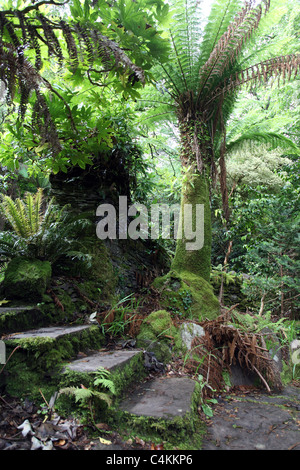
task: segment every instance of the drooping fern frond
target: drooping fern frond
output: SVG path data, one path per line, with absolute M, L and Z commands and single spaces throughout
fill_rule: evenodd
M 239 70 L 235 74 L 230 76 L 220 87 L 216 89 L 210 100 L 207 102 L 210 104 L 223 94 L 228 93 L 248 83 L 255 87 L 257 84 L 266 83 L 271 79 L 276 79 L 284 81 L 296 77 L 300 71 L 300 54 L 291 54 L 289 55 L 275 57 L 255 64 L 243 70 Z
M 292 140 L 281 134 L 270 132 L 258 133 L 260 132 L 253 132 L 244 134 L 238 138 L 227 143 L 226 145 L 227 153 L 237 150 L 246 146 L 250 146 L 260 144 L 269 144 L 272 149 L 279 147 L 287 152 L 299 154 L 300 150 L 299 148 Z
M 7 102 L 11 105 L 18 97 L 19 105 L 19 115 L 22 122 L 24 118 L 30 100 L 32 104 L 32 127 L 38 129 L 42 139 L 42 144 L 48 143 L 54 157 L 61 151 L 61 144 L 43 92 L 43 86 L 62 99 L 62 97 L 41 74 L 45 50 L 61 66 L 65 64 L 71 67 L 74 72 L 80 64 L 90 80 L 90 69 L 93 73 L 102 74 L 114 70 L 119 77 L 129 70 L 140 84 L 145 84 L 145 75 L 143 69 L 132 60 L 118 43 L 102 34 L 98 22 L 92 23 L 92 27 L 74 20 L 69 23 L 62 19 L 57 20 L 54 16 L 50 19 L 39 11 L 39 6 L 44 4 L 55 5 L 62 5 L 66 2 L 59 3 L 54 1 L 42 1 L 21 10 L 12 10 L 0 11 L 0 59 L 1 63 L 0 80 L 4 85 Z M 74 131 L 74 122 L 69 108 L 67 108 L 67 116 Z M 97 67 L 92 68 L 96 63 Z

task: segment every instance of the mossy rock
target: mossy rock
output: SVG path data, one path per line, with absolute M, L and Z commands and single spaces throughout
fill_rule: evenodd
M 149 352 L 153 352 L 158 361 L 166 363 L 172 358 L 172 352 L 180 354 L 182 346 L 181 335 L 174 325 L 170 313 L 165 310 L 160 310 L 151 313 L 142 323 L 139 334 L 137 337 L 137 343 L 138 347 L 142 347 Z
M 160 291 L 160 301 L 163 308 L 170 312 L 183 318 L 187 318 L 199 320 L 210 319 L 216 318 L 220 312 L 220 306 L 218 300 L 214 294 L 212 286 L 202 278 L 194 274 L 187 272 L 180 272 L 180 274 L 171 270 L 168 274 L 155 280 L 152 286 Z
M 26 258 L 15 258 L 8 263 L 5 274 L 3 285 L 5 296 L 9 299 L 21 299 L 40 300 L 42 296 L 45 292 L 50 282 L 52 270 L 51 269 L 51 263 L 47 261 L 24 259 Z
M 33 327 L 33 326 L 38 327 L 47 325 L 47 317 L 44 316 L 41 311 L 35 304 L 31 306 L 23 306 L 0 309 L 0 329 L 1 333 L 12 333 L 18 331 L 24 331 L 29 329 Z

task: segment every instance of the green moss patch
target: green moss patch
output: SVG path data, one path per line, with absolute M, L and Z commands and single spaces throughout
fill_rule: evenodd
M 5 334 L 18 331 L 24 331 L 30 329 L 33 325 L 38 326 L 43 326 L 47 324 L 47 320 L 42 314 L 41 310 L 36 306 L 20 306 L 18 307 L 0 309 L 0 334 Z
M 181 335 L 174 325 L 170 313 L 165 310 L 160 310 L 150 314 L 142 323 L 139 334 L 137 337 L 137 343 L 139 347 L 142 347 L 148 351 L 154 353 L 158 361 L 165 363 L 169 361 L 172 356 L 172 352 L 179 353 L 182 347 Z
M 246 296 L 242 290 L 244 281 L 243 276 L 238 274 L 234 272 L 223 272 L 217 269 L 213 269 L 211 273 L 210 281 L 212 285 L 215 295 L 219 295 L 222 279 L 223 276 L 223 297 L 225 305 L 232 305 L 239 304 L 239 309 L 243 311 L 248 307 L 252 306 Z
M 155 280 L 153 286 L 160 291 L 160 300 L 162 307 L 172 313 L 180 316 L 183 318 L 187 318 L 199 320 L 210 319 L 216 318 L 220 312 L 220 308 L 218 300 L 214 294 L 212 287 L 209 283 L 202 278 L 189 272 L 182 272 L 178 273 L 171 270 L 168 274 Z
M 40 300 L 41 296 L 45 293 L 46 289 L 50 282 L 51 276 L 51 265 L 49 261 L 31 260 L 20 258 L 15 258 L 9 262 L 6 269 L 3 284 L 4 295 L 9 299 Z

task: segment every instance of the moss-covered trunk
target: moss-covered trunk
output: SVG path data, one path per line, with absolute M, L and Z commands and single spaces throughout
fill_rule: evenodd
M 206 177 L 196 172 L 192 166 L 186 173 L 182 189 L 181 206 L 181 217 L 179 225 L 182 237 L 177 239 L 176 251 L 172 265 L 172 269 L 178 272 L 186 271 L 202 277 L 208 282 L 210 278 L 211 262 L 211 213 L 209 197 L 209 185 Z M 191 234 L 196 233 L 192 240 L 187 238 L 186 225 L 190 225 Z M 188 210 L 193 214 L 191 218 Z
M 181 220 L 179 226 L 181 232 L 182 238 L 178 237 L 175 256 L 172 267 L 176 272 L 186 271 L 199 276 L 208 281 L 210 280 L 211 258 L 211 214 L 209 190 L 209 181 L 210 167 L 213 163 L 212 143 L 209 131 L 205 122 L 194 116 L 193 120 L 188 116 L 193 116 L 192 106 L 185 116 L 179 116 L 179 124 L 181 139 L 181 159 L 182 165 L 185 175 L 182 188 L 181 207 Z M 189 243 L 188 237 L 195 233 L 194 244 Z M 191 210 L 188 206 L 192 206 L 192 216 L 187 218 L 187 212 Z
M 165 277 L 155 279 L 154 286 L 161 290 L 161 298 L 162 306 L 168 311 L 175 311 L 184 316 L 190 316 L 199 320 L 216 317 L 220 310 L 218 300 L 215 296 L 210 282 L 211 260 L 211 245 L 212 241 L 211 230 L 211 215 L 208 178 L 210 165 L 212 163 L 211 146 L 206 126 L 202 123 L 185 121 L 181 126 L 181 132 L 182 146 L 181 159 L 185 174 L 182 189 L 181 214 L 176 249 L 170 272 Z M 182 299 L 189 300 L 187 309 L 186 302 L 182 304 Z

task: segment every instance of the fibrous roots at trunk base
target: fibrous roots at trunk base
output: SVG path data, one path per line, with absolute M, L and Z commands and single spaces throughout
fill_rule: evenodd
M 213 390 L 219 390 L 224 387 L 224 383 L 222 374 L 225 369 L 230 370 L 230 366 L 237 363 L 243 368 L 256 373 L 259 378 L 269 393 L 272 389 L 281 391 L 283 387 L 281 379 L 280 373 L 266 347 L 262 334 L 248 333 L 231 324 L 231 314 L 227 312 L 220 315 L 217 319 L 202 323 L 205 332 L 205 336 L 195 338 L 192 343 L 192 353 L 187 363 L 188 368 L 202 375 L 207 386 L 204 389 L 203 393 L 210 396 Z

